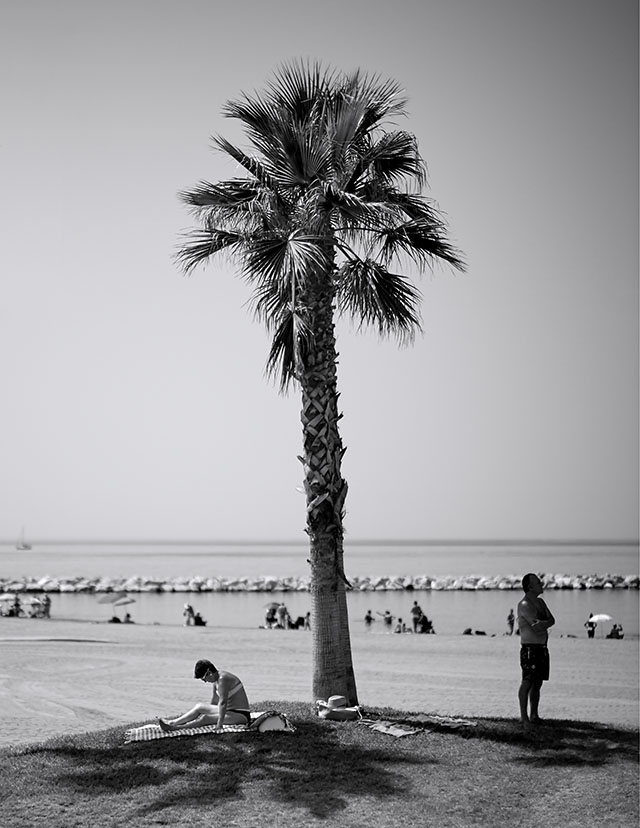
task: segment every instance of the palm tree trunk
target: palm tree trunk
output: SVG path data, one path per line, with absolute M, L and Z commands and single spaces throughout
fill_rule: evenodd
M 305 357 L 300 379 L 302 392 L 303 458 L 307 507 L 307 531 L 310 541 L 313 659 L 313 698 L 327 698 L 331 695 L 344 695 L 350 704 L 357 704 L 357 693 L 352 662 L 343 563 L 343 510 L 348 485 L 341 475 L 341 462 L 344 451 L 338 429 L 337 356 L 333 320 L 333 287 L 330 272 L 315 274 L 305 285 L 304 302 L 309 311 L 313 340 Z

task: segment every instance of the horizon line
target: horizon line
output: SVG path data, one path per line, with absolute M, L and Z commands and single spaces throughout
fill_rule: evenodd
M 384 538 L 376 539 L 345 537 L 344 546 L 420 546 L 544 546 L 640 546 L 640 539 L 583 538 L 569 539 L 538 538 L 472 539 Z M 184 539 L 46 539 L 30 538 L 28 542 L 30 546 L 86 545 L 97 546 L 264 546 L 300 546 L 309 544 L 307 539 Z M 15 546 L 17 541 L 4 539 L 0 541 L 1 546 Z

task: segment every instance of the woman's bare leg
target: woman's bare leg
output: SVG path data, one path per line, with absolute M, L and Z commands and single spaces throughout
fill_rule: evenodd
M 217 706 L 204 704 L 198 704 L 189 711 L 176 719 L 170 720 L 158 719 L 159 725 L 163 730 L 168 731 L 194 726 L 202 726 L 212 724 L 217 724 L 218 719 Z

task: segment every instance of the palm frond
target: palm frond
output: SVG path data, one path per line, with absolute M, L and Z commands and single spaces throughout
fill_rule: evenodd
M 464 271 L 465 266 L 460 254 L 446 239 L 444 224 L 434 216 L 433 220 L 415 219 L 379 232 L 378 236 L 382 244 L 381 251 L 382 260 L 386 266 L 395 258 L 403 254 L 407 256 L 422 268 L 426 266 L 432 266 L 436 260 L 446 261 L 458 270 Z
M 275 106 L 288 112 L 292 119 L 300 123 L 308 122 L 311 118 L 315 119 L 321 98 L 332 85 L 335 73 L 327 68 L 323 68 L 318 61 L 306 61 L 298 59 L 293 59 L 282 64 L 274 74 L 273 80 L 268 83 L 268 91 L 270 100 Z
M 213 136 L 211 140 L 217 148 L 230 156 L 252 175 L 260 185 L 270 188 L 277 192 L 277 186 L 273 177 L 259 159 L 247 155 L 241 150 L 233 145 L 222 136 Z
M 289 282 L 293 279 L 305 279 L 312 270 L 326 268 L 327 258 L 319 239 L 315 236 L 308 236 L 297 229 L 286 235 L 264 235 L 254 238 L 244 254 L 244 273 L 250 281 L 265 279 Z
M 213 184 L 205 181 L 199 182 L 196 186 L 189 190 L 180 191 L 179 196 L 183 202 L 196 209 L 214 207 L 230 207 L 235 208 L 256 199 L 261 190 L 255 183 L 242 179 L 234 179 Z
M 421 297 L 419 291 L 403 276 L 391 273 L 380 264 L 369 259 L 361 259 L 352 257 L 342 265 L 336 276 L 336 289 L 338 310 L 342 314 L 359 318 L 361 325 L 375 325 L 382 336 L 395 335 L 401 341 L 411 341 L 416 331 L 420 329 L 420 321 L 418 310 Z
M 358 179 L 368 179 L 379 182 L 393 182 L 399 179 L 408 179 L 420 187 L 426 182 L 426 168 L 418 150 L 416 138 L 412 134 L 402 131 L 397 131 L 384 135 L 370 146 L 360 159 L 357 167 L 352 173 L 350 185 L 355 186 Z
M 266 366 L 266 372 L 269 377 L 279 381 L 281 393 L 286 393 L 293 381 L 299 379 L 301 369 L 306 361 L 309 350 L 310 331 L 303 317 L 287 309 L 282 314 L 274 334 Z
M 369 133 L 384 121 L 391 121 L 398 116 L 405 116 L 407 99 L 402 87 L 396 82 L 390 79 L 383 81 L 379 75 L 367 75 L 358 70 L 348 79 L 348 85 L 359 97 L 367 102 L 366 108 L 360 123 L 360 134 Z
M 234 246 L 238 246 L 244 243 L 245 239 L 242 234 L 213 229 L 202 229 L 191 231 L 185 235 L 186 241 L 179 249 L 175 258 L 185 273 L 189 273 L 198 265 L 205 262 L 213 255 L 223 250 L 233 251 Z

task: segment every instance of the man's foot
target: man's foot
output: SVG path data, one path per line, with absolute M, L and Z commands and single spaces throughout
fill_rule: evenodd
M 529 720 L 531 724 L 538 725 L 539 725 L 543 724 L 543 720 L 538 716 L 537 715 L 535 716 L 531 716 Z
M 159 717 L 158 718 L 158 723 L 161 729 L 165 732 L 171 732 L 175 729 L 173 725 L 172 725 L 166 721 Z

